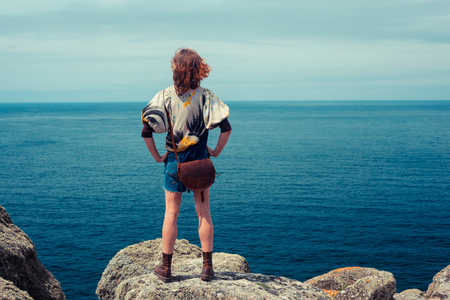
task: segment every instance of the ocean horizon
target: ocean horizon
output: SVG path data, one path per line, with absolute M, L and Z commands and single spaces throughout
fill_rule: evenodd
M 220 156 L 212 159 L 220 175 L 211 189 L 211 210 L 215 229 L 214 251 L 240 254 L 248 260 L 252 272 L 285 277 L 303 281 L 338 268 L 360 266 L 391 272 L 397 281 L 397 292 L 416 287 L 425 292 L 435 274 L 450 264 L 450 208 L 450 100 L 351 101 L 229 101 L 232 132 L 229 142 Z M 0 179 L 0 203 L 10 215 L 15 225 L 22 229 L 35 244 L 40 261 L 60 281 L 67 299 L 94 299 L 96 286 L 109 261 L 120 250 L 133 244 L 160 237 L 164 213 L 163 165 L 154 162 L 141 137 L 140 113 L 146 102 L 0 103 Z M 197 234 L 197 222 L 192 193 L 184 194 L 178 225 L 178 238 L 200 245 Z M 208 145 L 215 145 L 221 129 L 211 130 Z M 154 134 L 158 149 L 162 153 L 165 134 Z

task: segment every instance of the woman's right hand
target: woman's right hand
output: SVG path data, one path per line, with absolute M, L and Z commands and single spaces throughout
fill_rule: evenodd
M 214 157 L 218 157 L 223 149 L 227 143 L 228 140 L 231 133 L 231 130 L 228 131 L 219 133 L 221 134 L 219 136 L 218 142 L 215 149 L 213 150 L 208 146 L 207 145 L 207 150 L 210 156 Z
M 209 155 L 213 157 L 216 157 L 214 153 L 214 149 L 213 151 L 209 146 L 207 146 L 207 150 Z

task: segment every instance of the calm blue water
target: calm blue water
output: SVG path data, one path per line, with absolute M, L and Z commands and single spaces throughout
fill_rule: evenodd
M 371 267 L 392 272 L 397 280 L 398 292 L 411 287 L 425 290 L 435 274 L 450 263 L 450 101 L 426 102 L 412 101 L 392 102 L 372 101 L 363 102 L 229 102 L 233 132 L 230 140 L 222 155 L 214 160 L 220 176 L 212 189 L 211 203 L 215 229 L 215 251 L 237 253 L 246 257 L 253 272 L 284 276 L 302 281 L 340 267 L 355 266 Z M 16 225 L 26 232 L 36 245 L 39 258 L 61 283 L 68 299 L 96 299 L 95 290 L 102 273 L 111 258 L 125 246 L 160 237 L 164 208 L 162 181 L 163 165 L 153 161 L 140 136 L 140 111 L 146 103 L 70 103 L 66 104 L 0 104 L 0 204 L 6 208 Z M 179 237 L 198 245 L 197 224 L 192 193 L 184 197 L 179 223 Z M 219 132 L 217 128 L 210 137 L 210 145 L 214 146 Z M 158 135 L 157 140 L 163 152 L 163 135 Z

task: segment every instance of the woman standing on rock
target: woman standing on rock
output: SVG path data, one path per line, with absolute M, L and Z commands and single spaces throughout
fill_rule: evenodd
M 200 86 L 200 81 L 209 76 L 210 68 L 195 50 L 182 48 L 177 51 L 171 62 L 174 84 L 156 95 L 142 111 L 142 119 L 144 126 L 141 133 L 146 145 L 156 162 L 165 162 L 165 181 L 164 185 L 166 207 L 162 233 L 163 263 L 155 268 L 154 272 L 163 282 L 171 282 L 171 268 L 172 256 L 177 235 L 177 219 L 180 209 L 182 194 L 187 190 L 177 177 L 177 164 L 173 150 L 175 146 L 180 163 L 190 161 L 219 156 L 226 144 L 231 133 L 231 127 L 228 121 L 229 109 L 213 92 Z M 201 192 L 194 192 L 195 205 L 199 221 L 198 231 L 203 253 L 203 267 L 201 279 L 208 281 L 212 279 L 214 275 L 212 264 L 213 236 L 213 224 L 211 219 L 209 203 L 209 188 L 203 191 L 203 201 Z M 168 132 L 165 142 L 166 153 L 161 156 L 156 148 L 152 133 L 162 133 Z M 214 150 L 207 146 L 208 131 L 220 126 L 221 132 L 217 144 Z M 175 144 L 173 146 L 166 110 L 170 115 Z

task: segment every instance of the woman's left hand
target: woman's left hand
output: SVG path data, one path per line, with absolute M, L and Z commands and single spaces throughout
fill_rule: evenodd
M 160 158 L 156 160 L 156 162 L 160 163 L 158 162 L 163 162 L 165 161 L 167 157 L 169 152 L 166 152 L 164 155 L 160 156 Z
M 164 155 L 160 156 L 158 151 L 156 148 L 155 143 L 153 137 L 149 137 L 151 138 L 144 138 L 145 143 L 152 156 L 156 162 L 164 162 L 166 159 L 168 155 L 168 153 L 167 151 Z

